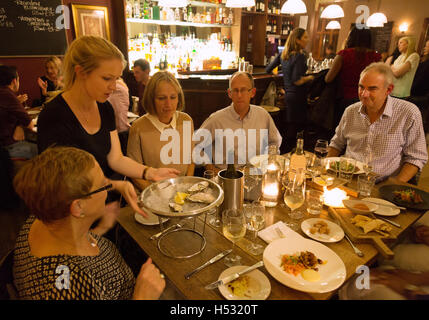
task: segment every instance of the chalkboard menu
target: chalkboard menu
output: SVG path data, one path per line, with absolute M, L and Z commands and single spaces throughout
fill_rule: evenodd
M 29 56 L 52 55 L 64 55 L 67 45 L 65 28 L 57 29 L 57 24 L 60 28 L 65 21 L 61 15 L 63 13 L 61 0 L 41 0 L 37 1 L 33 0 L 2 0 L 0 3 L 0 37 L 1 41 L 0 52 L 0 56 Z
M 373 49 L 380 53 L 387 52 L 389 52 L 390 43 L 392 35 L 393 22 L 389 22 L 383 25 L 383 27 L 371 28 L 370 28 L 372 35 Z

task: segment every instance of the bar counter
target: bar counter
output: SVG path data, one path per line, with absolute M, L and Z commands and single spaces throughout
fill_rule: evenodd
M 211 114 L 216 111 L 226 107 L 231 104 L 231 100 L 228 96 L 227 91 L 229 84 L 229 79 L 230 75 L 208 75 L 195 74 L 191 75 L 180 75 L 177 77 L 182 87 L 185 97 L 185 112 L 191 116 L 194 122 L 194 128 L 198 129 L 204 121 Z M 283 79 L 282 75 L 274 75 L 263 73 L 259 74 L 253 74 L 256 89 L 256 94 L 250 103 L 259 105 L 265 92 L 271 81 L 274 81 L 278 87 L 283 87 Z

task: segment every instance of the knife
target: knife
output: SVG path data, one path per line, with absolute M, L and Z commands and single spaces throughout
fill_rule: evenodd
M 377 218 L 385 221 L 399 228 L 401 228 L 401 225 L 391 220 L 381 217 L 377 217 Z
M 207 285 L 205 288 L 207 290 L 211 290 L 230 282 L 238 278 L 242 275 L 260 267 L 264 265 L 264 261 L 259 261 L 259 262 L 241 271 L 228 276 L 224 278 Z
M 197 268 L 190 272 L 185 275 L 185 278 L 188 279 L 194 274 L 198 272 L 204 268 L 216 262 L 226 256 L 232 252 L 232 248 L 228 250 L 224 251 L 214 257 Z

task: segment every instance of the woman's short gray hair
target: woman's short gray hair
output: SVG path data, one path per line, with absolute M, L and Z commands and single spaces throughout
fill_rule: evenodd
M 384 76 L 385 80 L 385 86 L 387 87 L 391 84 L 393 84 L 394 79 L 394 75 L 390 67 L 386 64 L 382 62 L 374 62 L 369 65 L 361 72 L 360 77 L 361 79 L 367 72 L 372 71 L 374 71 Z

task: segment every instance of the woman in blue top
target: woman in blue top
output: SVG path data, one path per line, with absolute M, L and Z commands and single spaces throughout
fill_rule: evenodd
M 286 144 L 282 146 L 282 152 L 289 152 L 295 144 L 297 132 L 304 130 L 307 118 L 307 90 L 304 84 L 313 80 L 314 76 L 310 75 L 306 76 L 307 68 L 307 57 L 304 50 L 309 40 L 306 30 L 299 28 L 295 28 L 288 38 L 283 52 L 266 68 L 268 74 L 276 67 L 281 64 L 284 81 L 286 111 L 283 115 L 283 122 L 287 125 L 280 128 L 283 137 L 286 137 Z

